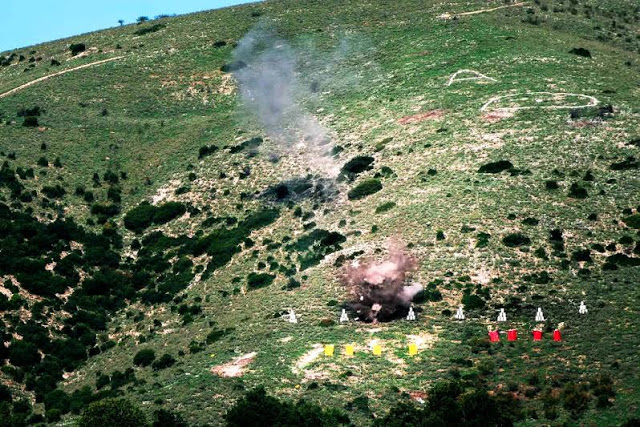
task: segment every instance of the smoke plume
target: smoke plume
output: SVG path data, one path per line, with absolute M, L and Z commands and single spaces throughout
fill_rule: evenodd
M 412 300 L 423 288 L 420 284 L 407 284 L 407 275 L 414 270 L 417 264 L 416 259 L 406 252 L 406 248 L 402 245 L 395 242 L 391 244 L 388 258 L 381 262 L 372 261 L 363 263 L 355 262 L 345 268 L 342 277 L 342 281 L 349 291 L 352 302 L 350 304 L 359 319 L 368 322 L 388 321 L 406 315 Z
M 331 155 L 332 139 L 329 130 L 304 108 L 303 101 L 312 96 L 312 89 L 309 84 L 303 84 L 296 70 L 298 59 L 295 50 L 284 40 L 277 37 L 274 31 L 265 24 L 260 24 L 241 39 L 234 53 L 234 62 L 237 66 L 234 73 L 244 105 L 260 122 L 281 152 L 276 154 L 297 154 L 303 157 L 307 167 L 328 176 L 336 176 L 338 168 Z

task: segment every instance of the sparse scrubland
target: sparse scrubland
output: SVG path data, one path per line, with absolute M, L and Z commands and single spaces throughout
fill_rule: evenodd
M 165 17 L 0 54 L 0 425 L 73 423 L 135 425 L 279 425 L 637 425 L 640 414 L 639 344 L 640 216 L 640 119 L 638 79 L 640 68 L 640 13 L 636 2 L 621 0 L 537 0 L 523 4 L 499 1 L 399 1 L 392 2 L 278 0 L 177 17 Z M 421 284 L 412 301 L 417 321 L 363 322 L 342 277 L 353 262 L 382 263 L 394 243 L 401 242 L 412 261 L 406 283 Z M 518 329 L 519 341 L 490 343 L 487 328 Z M 500 307 L 507 312 L 507 324 L 495 323 Z M 543 330 L 543 341 L 530 340 L 534 327 Z M 465 310 L 465 321 L 452 319 L 459 305 Z M 545 322 L 533 321 L 538 306 L 544 309 Z M 324 344 L 336 345 L 332 357 L 323 355 Z M 417 343 L 418 355 L 408 356 L 407 344 Z M 551 341 L 554 329 L 562 330 L 562 342 Z M 588 314 L 578 315 L 580 301 L 587 302 Z M 354 356 L 344 355 L 346 344 L 354 345 Z M 351 321 L 338 322 L 343 307 Z M 372 345 L 381 345 L 381 356 L 372 355 Z M 298 323 L 288 322 L 293 308 Z

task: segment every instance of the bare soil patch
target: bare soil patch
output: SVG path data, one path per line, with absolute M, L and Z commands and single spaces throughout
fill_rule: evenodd
M 444 116 L 445 111 L 438 109 L 426 112 L 413 115 L 406 116 L 401 118 L 397 120 L 398 123 L 403 125 L 417 123 L 427 120 L 433 120 L 438 119 Z
M 243 375 L 246 367 L 254 360 L 257 353 L 256 352 L 252 352 L 239 357 L 229 362 L 213 367 L 211 370 L 212 373 L 219 376 L 228 378 L 233 377 L 239 377 Z

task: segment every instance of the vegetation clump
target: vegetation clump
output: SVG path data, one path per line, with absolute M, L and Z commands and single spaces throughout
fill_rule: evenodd
M 510 161 L 506 160 L 499 160 L 499 161 L 488 163 L 480 167 L 478 170 L 479 173 L 490 173 L 494 174 L 513 169 L 513 165 Z
M 83 413 L 78 423 L 79 427 L 111 426 L 132 427 L 138 427 L 147 425 L 148 421 L 143 411 L 127 400 L 121 399 L 108 398 L 90 404 Z
M 584 199 L 588 197 L 588 193 L 586 189 L 582 187 L 577 183 L 573 183 L 570 188 L 569 191 L 568 196 L 572 198 L 579 199 Z
M 383 213 L 388 211 L 394 208 L 397 204 L 393 201 L 389 201 L 382 204 L 377 207 L 375 211 L 376 214 Z
M 246 67 L 247 65 L 245 62 L 241 61 L 233 61 L 224 65 L 219 69 L 223 72 L 228 73 L 238 71 Z
M 71 52 L 72 56 L 75 56 L 82 52 L 86 51 L 86 45 L 83 43 L 74 43 L 76 44 L 72 44 L 68 47 Z
M 133 361 L 134 365 L 143 367 L 148 366 L 155 360 L 155 352 L 151 349 L 144 349 L 137 352 L 134 357 Z
M 150 26 L 144 27 L 137 30 L 132 34 L 139 36 L 140 36 L 159 31 L 160 30 L 166 27 L 166 24 L 161 23 L 157 23 Z
M 624 218 L 623 217 L 623 222 L 629 227 L 637 229 L 640 229 L 640 213 L 635 213 L 637 214 L 630 215 Z
M 157 207 L 145 202 L 127 212 L 124 218 L 124 224 L 127 229 L 138 233 L 144 230 L 153 224 L 159 225 L 164 224 L 182 215 L 186 212 L 186 206 L 179 202 L 167 202 Z
M 530 238 L 525 235 L 521 233 L 513 233 L 507 235 L 503 237 L 502 241 L 505 246 L 512 247 L 516 247 L 529 245 L 531 242 Z
M 359 174 L 372 169 L 372 165 L 374 161 L 374 158 L 370 156 L 357 156 L 350 160 L 342 166 L 339 176 L 339 180 L 346 180 L 353 181 Z
M 578 48 L 574 48 L 569 51 L 569 53 L 579 56 L 583 57 L 590 58 L 592 57 L 590 51 L 584 48 L 580 47 Z
M 281 401 L 267 394 L 263 386 L 250 391 L 233 406 L 224 416 L 225 420 L 230 427 L 265 426 L 295 426 L 300 425 L 301 420 L 313 420 L 313 424 L 319 426 L 328 426 L 349 425 L 350 421 L 346 414 L 334 409 L 325 410 L 314 404 L 301 400 L 294 404 L 286 401 Z
M 349 191 L 347 195 L 349 200 L 359 200 L 376 193 L 383 189 L 382 183 L 377 179 L 374 178 L 363 181 Z
M 266 273 L 255 273 L 251 272 L 247 277 L 247 285 L 248 289 L 257 289 L 269 286 L 274 280 L 276 276 Z

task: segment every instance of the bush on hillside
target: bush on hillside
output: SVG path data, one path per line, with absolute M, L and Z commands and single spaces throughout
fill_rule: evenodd
M 138 206 L 128 211 L 124 218 L 124 226 L 128 229 L 135 232 L 140 232 L 152 225 L 156 209 L 155 207 L 148 203 L 143 203 Z
M 72 56 L 75 56 L 80 53 L 85 51 L 86 49 L 86 45 L 83 43 L 75 43 L 77 44 L 72 44 L 69 46 L 69 50 L 71 51 Z
M 223 416 L 229 427 L 289 426 L 299 426 L 303 420 L 303 425 L 313 425 L 319 427 L 331 427 L 351 423 L 346 414 L 334 409 L 324 410 L 317 405 L 300 400 L 295 404 L 285 401 L 281 401 L 267 394 L 262 386 L 250 391 L 242 398 Z
M 572 198 L 579 199 L 584 199 L 588 197 L 588 193 L 586 189 L 582 187 L 577 183 L 573 183 L 570 188 L 569 191 L 568 196 Z
M 39 125 L 38 118 L 34 116 L 26 116 L 24 119 L 23 124 L 21 124 L 25 127 L 38 127 Z
M 142 349 L 135 354 L 133 361 L 134 365 L 143 367 L 148 366 L 155 360 L 155 352 L 151 349 Z
M 636 213 L 638 214 L 631 215 L 624 218 L 623 217 L 623 222 L 629 227 L 633 228 L 640 229 L 640 214 Z
M 146 426 L 148 422 L 144 413 L 136 406 L 127 400 L 121 399 L 108 398 L 90 404 L 83 412 L 78 424 L 79 427 L 111 426 L 126 427 L 135 427 Z
M 153 415 L 154 420 L 151 427 L 188 427 L 188 425 L 180 414 L 175 413 L 165 409 L 160 409 L 153 412 L 155 413 Z
M 138 206 L 128 211 L 124 218 L 124 224 L 127 229 L 139 233 L 153 224 L 164 224 L 182 215 L 186 212 L 186 206 L 178 202 L 168 202 L 157 207 L 152 205 L 147 202 L 143 202 Z
M 376 214 L 386 212 L 396 207 L 396 203 L 392 201 L 381 204 L 377 207 L 375 211 Z
M 151 33 L 156 32 L 166 27 L 166 24 L 157 23 L 157 24 L 152 25 L 147 27 L 141 28 L 133 33 L 135 35 L 140 36 Z
M 530 245 L 531 241 L 526 235 L 519 233 L 513 233 L 509 234 L 502 239 L 503 244 L 509 247 L 514 247 Z
M 275 276 L 270 274 L 264 273 L 255 273 L 251 272 L 247 277 L 247 283 L 248 289 L 257 289 L 269 286 L 275 280 Z
M 501 160 L 489 163 L 484 165 L 479 168 L 478 173 L 499 173 L 503 171 L 512 169 L 513 165 L 510 161 L 506 160 Z
M 152 369 L 155 371 L 167 368 L 171 366 L 176 362 L 175 358 L 170 355 L 165 353 L 161 358 L 152 363 Z
M 357 175 L 365 171 L 372 169 L 372 165 L 374 161 L 374 158 L 370 156 L 357 156 L 345 163 L 340 170 L 339 179 L 347 179 L 351 181 L 355 179 Z
M 177 202 L 167 202 L 157 207 L 154 216 L 153 220 L 155 224 L 163 224 L 172 220 L 182 215 L 186 212 L 186 207 L 183 203 Z
M 353 188 L 348 192 L 348 200 L 357 200 L 362 199 L 381 190 L 383 187 L 381 182 L 377 179 L 367 179 L 359 184 Z

